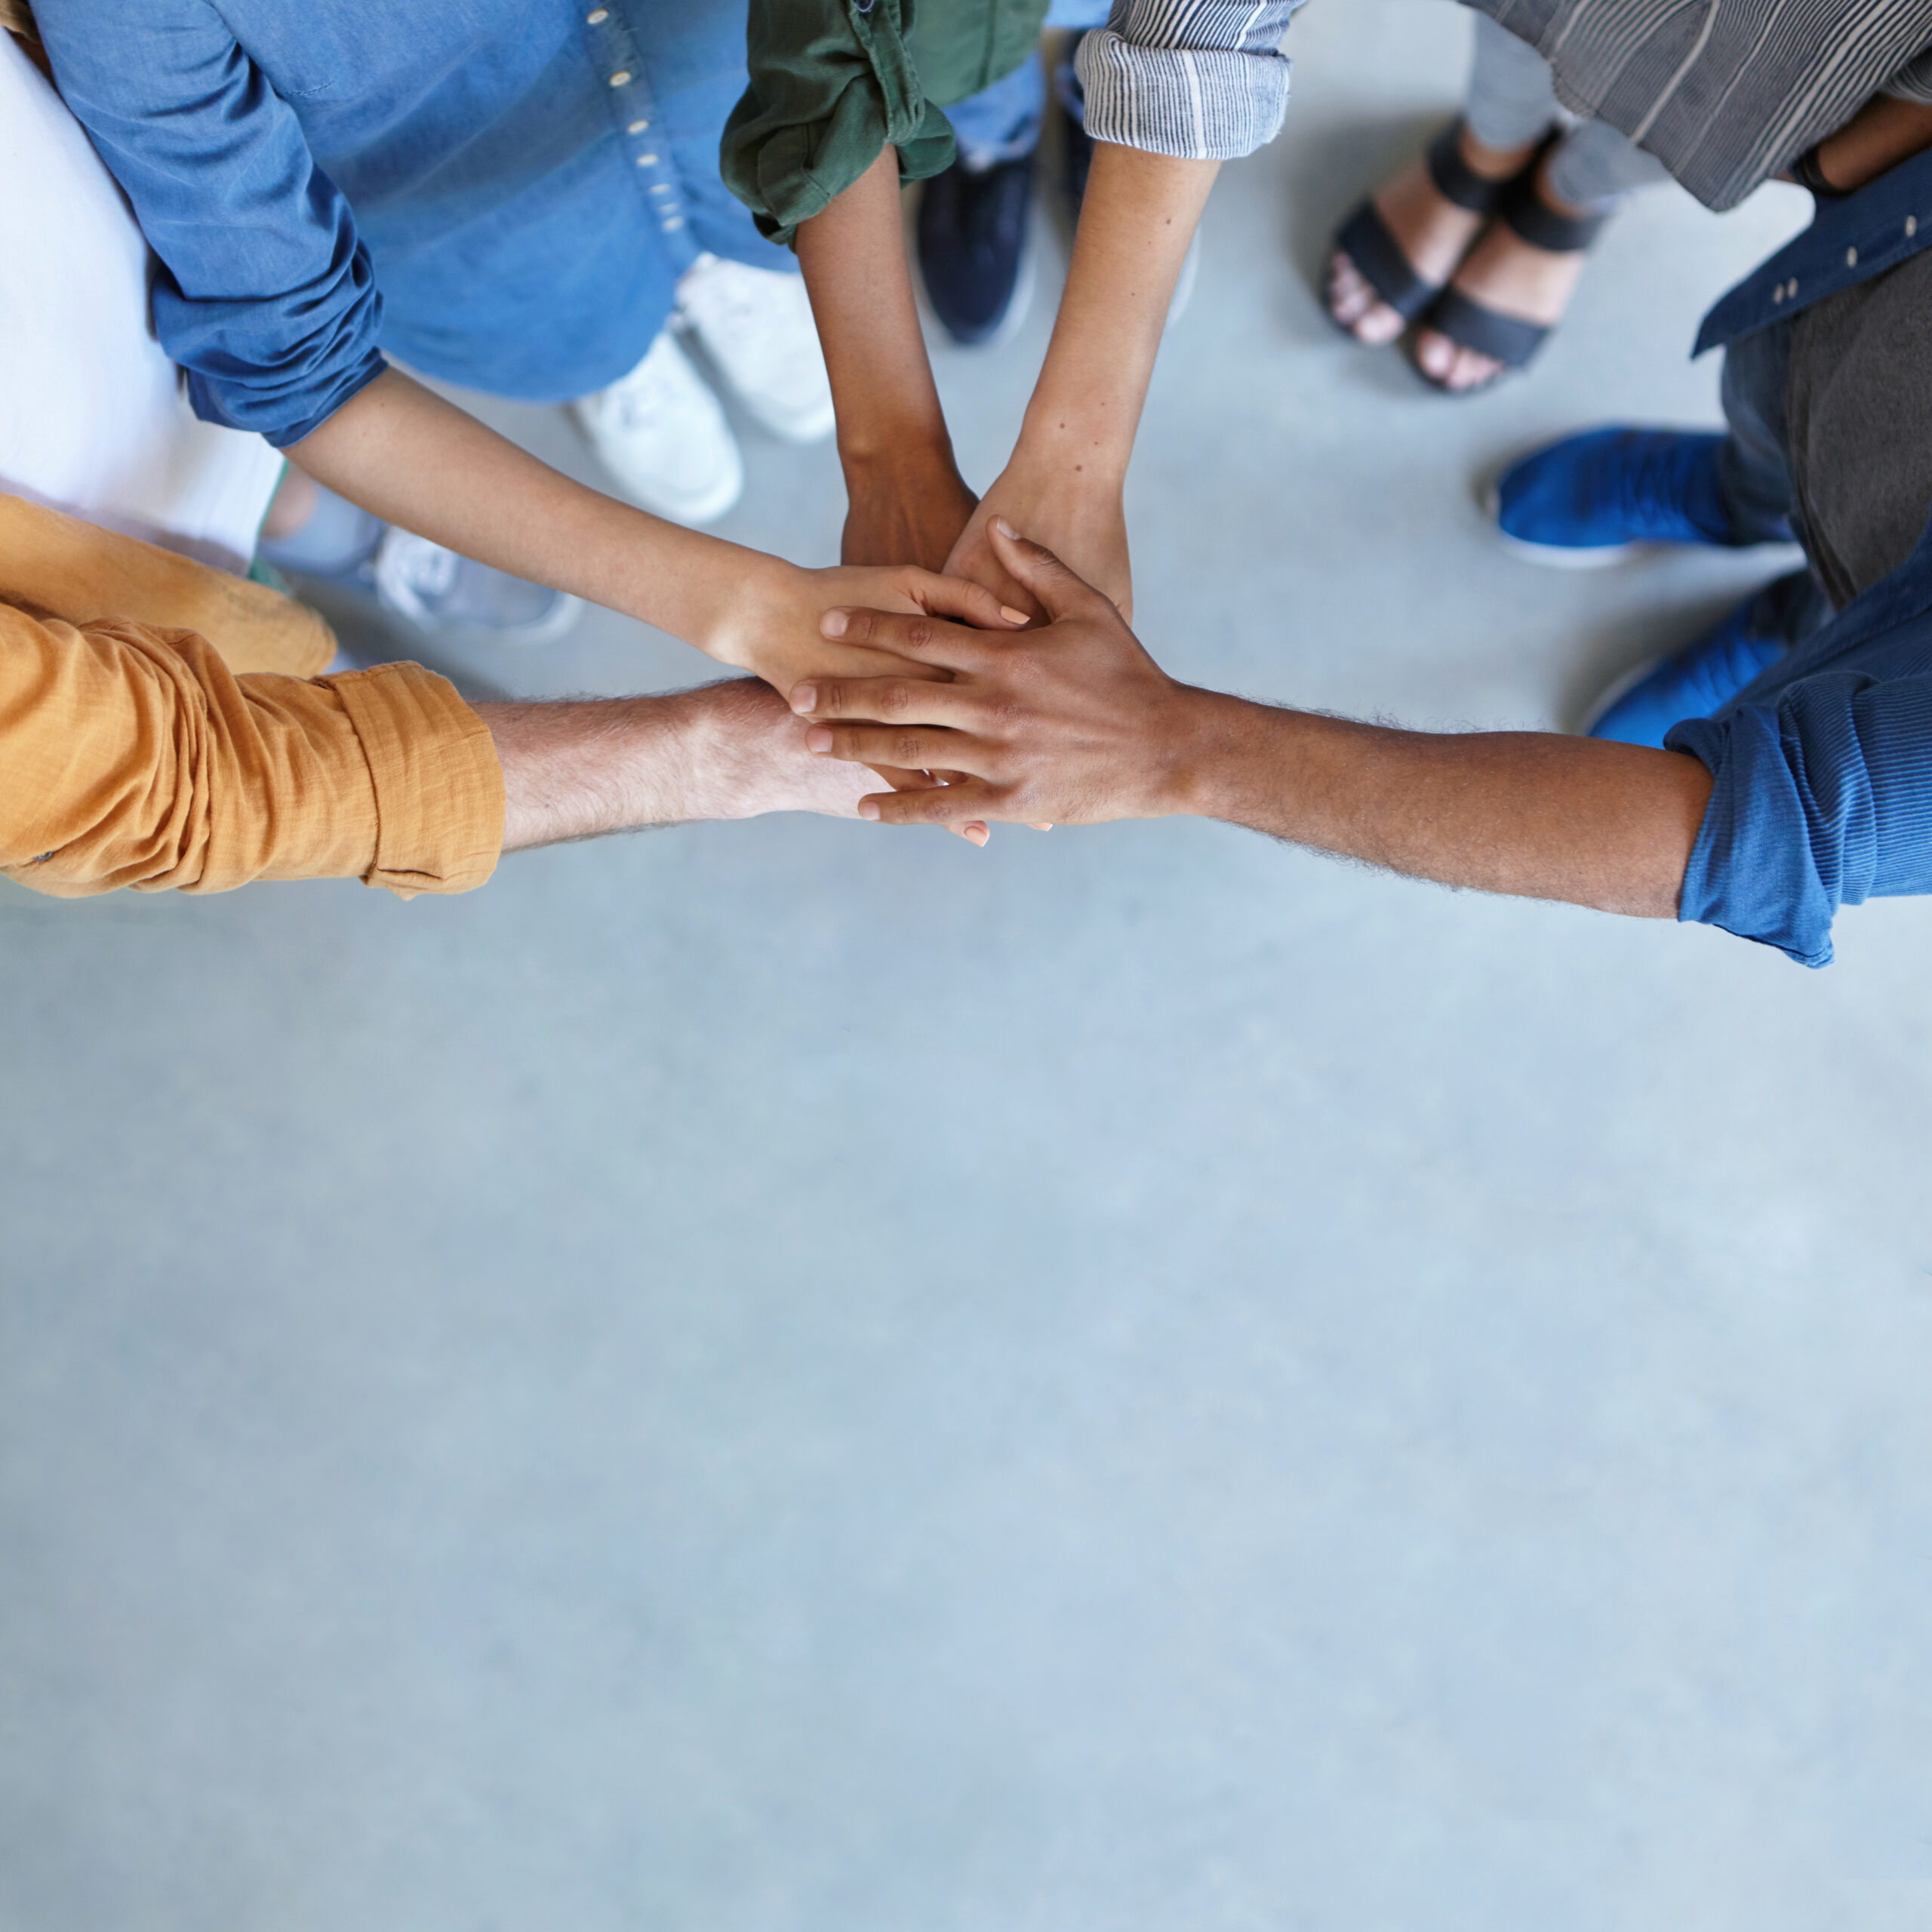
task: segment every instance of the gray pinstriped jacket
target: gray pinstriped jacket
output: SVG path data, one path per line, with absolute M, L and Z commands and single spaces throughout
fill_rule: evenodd
M 1660 160 L 1687 189 L 1712 209 L 1729 209 L 1881 91 L 1932 103 L 1932 0 L 1466 0 L 1549 60 L 1560 98 L 1576 112 L 1617 128 Z M 1098 138 L 1189 158 L 1229 158 L 1253 151 L 1278 130 L 1287 93 L 1287 64 L 1275 51 L 1298 0 L 1115 0 L 1107 30 L 1087 35 L 1078 56 L 1088 131 Z

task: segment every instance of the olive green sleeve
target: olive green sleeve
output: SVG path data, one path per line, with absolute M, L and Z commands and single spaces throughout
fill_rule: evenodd
M 942 112 L 927 98 L 907 45 L 912 0 L 750 0 L 748 28 L 749 88 L 729 118 L 721 146 L 721 172 L 728 188 L 751 209 L 761 233 L 789 246 L 798 223 L 817 214 L 869 168 L 888 142 L 898 149 L 903 179 L 922 179 L 943 171 L 954 154 L 952 132 Z

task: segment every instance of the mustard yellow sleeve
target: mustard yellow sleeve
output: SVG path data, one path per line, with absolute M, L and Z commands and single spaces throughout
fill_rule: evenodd
M 109 618 L 77 625 L 0 602 L 0 873 L 54 896 L 81 897 L 113 889 L 219 892 L 257 880 L 353 876 L 402 893 L 465 891 L 489 878 L 500 849 L 505 804 L 502 775 L 488 728 L 446 681 L 414 664 L 396 664 L 312 681 L 268 672 L 236 675 L 200 635 Z

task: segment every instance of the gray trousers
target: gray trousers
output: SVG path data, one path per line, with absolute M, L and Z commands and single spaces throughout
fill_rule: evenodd
M 1475 19 L 1475 53 L 1464 112 L 1468 126 L 1478 140 L 1491 148 L 1510 149 L 1534 143 L 1564 118 L 1556 97 L 1549 64 L 1532 47 L 1479 13 Z M 1635 146 L 1626 137 L 1601 122 L 1577 122 L 1562 134 L 1550 164 L 1548 186 L 1563 202 L 1584 209 L 1607 209 L 1633 189 L 1668 177 L 1662 164 Z

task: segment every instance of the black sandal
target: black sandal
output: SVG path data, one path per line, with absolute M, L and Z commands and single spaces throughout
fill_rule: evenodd
M 1334 234 L 1327 266 L 1331 275 L 1335 256 L 1345 255 L 1383 303 L 1396 311 L 1406 323 L 1412 321 L 1444 291 L 1445 285 L 1427 281 L 1417 274 L 1370 198 L 1362 201 Z M 1463 159 L 1460 140 L 1463 124 L 1460 118 L 1438 133 L 1424 152 L 1430 180 L 1444 198 L 1477 216 L 1490 217 L 1503 204 L 1505 196 L 1541 158 L 1541 147 L 1518 174 L 1494 179 L 1478 176 Z M 1323 309 L 1337 328 L 1354 337 L 1354 329 L 1334 314 L 1324 288 Z
M 1481 393 L 1506 374 L 1526 366 L 1557 325 L 1541 325 L 1497 311 L 1465 294 L 1452 285 L 1444 287 L 1420 317 L 1423 327 L 1503 365 L 1484 381 L 1454 388 L 1430 375 L 1417 362 L 1417 371 L 1425 382 L 1442 392 L 1460 395 Z M 1583 253 L 1589 247 L 1609 217 L 1610 211 L 1582 217 L 1568 217 L 1549 208 L 1537 192 L 1535 165 L 1516 179 L 1498 210 L 1498 218 L 1527 244 L 1553 254 Z

